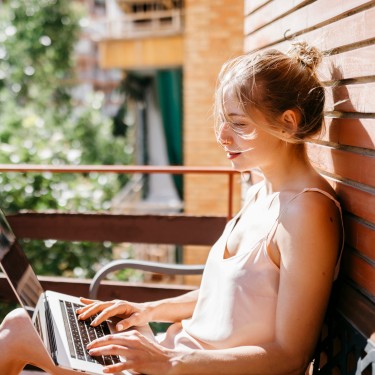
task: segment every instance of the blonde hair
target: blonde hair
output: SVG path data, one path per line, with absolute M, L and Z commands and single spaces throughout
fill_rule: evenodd
M 261 111 L 267 120 L 268 124 L 258 124 L 288 142 L 301 143 L 320 133 L 323 127 L 325 94 L 324 87 L 316 75 L 317 68 L 322 59 L 322 54 L 317 48 L 310 46 L 305 42 L 295 42 L 286 54 L 274 49 L 258 53 L 246 54 L 233 59 L 224 64 L 219 75 L 216 91 L 215 114 L 216 126 L 220 126 L 223 117 L 228 120 L 225 112 L 224 99 L 225 91 L 229 89 L 238 101 L 241 109 L 251 118 L 251 109 L 255 108 Z M 284 124 L 276 122 L 277 118 L 285 111 L 291 109 L 298 110 L 301 118 L 297 130 L 292 135 Z M 283 138 L 280 134 L 280 128 L 290 136 Z

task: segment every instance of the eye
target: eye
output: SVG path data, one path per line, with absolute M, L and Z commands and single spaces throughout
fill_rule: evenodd
M 231 122 L 230 125 L 233 131 L 241 134 L 246 131 L 248 124 L 246 124 L 242 122 Z

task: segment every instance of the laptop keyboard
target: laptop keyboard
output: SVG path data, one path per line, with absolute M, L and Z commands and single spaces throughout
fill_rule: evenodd
M 107 355 L 103 356 L 90 356 L 86 348 L 89 343 L 97 338 L 110 334 L 109 326 L 106 322 L 101 323 L 99 326 L 93 327 L 89 324 L 95 319 L 95 315 L 85 320 L 78 320 L 77 315 L 75 311 L 82 306 L 78 304 L 60 300 L 60 305 L 63 315 L 64 324 L 67 335 L 69 349 L 71 357 L 89 362 L 98 363 L 105 365 L 115 364 L 121 361 L 118 356 Z

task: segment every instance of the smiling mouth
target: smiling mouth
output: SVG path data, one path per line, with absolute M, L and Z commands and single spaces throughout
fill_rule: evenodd
M 229 152 L 228 150 L 227 154 L 227 158 L 229 159 L 233 159 L 237 157 L 242 153 L 240 152 Z

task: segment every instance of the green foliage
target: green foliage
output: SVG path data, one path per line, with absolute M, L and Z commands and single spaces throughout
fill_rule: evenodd
M 20 104 L 32 104 L 43 110 L 47 101 L 58 112 L 65 112 L 69 95 L 66 87 L 61 85 L 61 80 L 69 77 L 73 65 L 72 52 L 79 32 L 78 19 L 81 11 L 72 8 L 72 2 L 68 1 L 46 0 L 12 0 L 2 6 L 0 24 L 0 41 L 1 45 L 0 52 L 0 74 L 3 78 L 2 85 L 7 87 L 15 100 Z
M 132 157 L 127 137 L 113 137 L 112 121 L 101 114 L 104 96 L 99 92 L 86 99 L 86 108 L 74 109 L 70 94 L 72 78 L 73 52 L 79 30 L 79 19 L 83 14 L 82 9 L 74 8 L 74 3 L 70 1 L 44 0 L 16 0 L 0 4 L 0 163 L 50 164 L 54 165 L 103 164 L 129 164 Z M 101 174 L 1 173 L 0 178 L 0 206 L 7 212 L 25 209 L 38 211 L 49 210 L 96 211 L 109 209 L 112 198 L 124 183 L 124 177 L 111 174 Z M 25 241 L 24 247 L 38 274 L 91 277 L 101 263 L 112 256 L 111 244 L 67 243 L 51 241 Z

